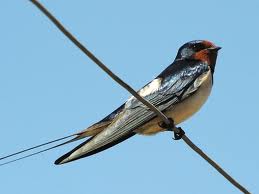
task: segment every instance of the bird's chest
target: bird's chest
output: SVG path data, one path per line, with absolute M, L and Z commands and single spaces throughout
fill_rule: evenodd
M 176 104 L 169 108 L 168 109 L 165 113 L 167 117 L 169 117 L 173 119 L 176 125 L 184 121 L 190 117 L 197 112 L 206 101 L 208 97 L 210 94 L 212 86 L 212 76 L 210 72 L 209 70 L 209 72 L 203 75 L 199 78 L 198 77 L 197 82 L 200 82 L 200 85 L 197 91 L 182 101 Z M 142 126 L 137 130 L 138 133 L 146 135 L 151 135 L 161 131 L 164 131 L 165 129 L 160 128 L 158 124 L 161 120 L 157 117 L 153 119 L 153 120 Z

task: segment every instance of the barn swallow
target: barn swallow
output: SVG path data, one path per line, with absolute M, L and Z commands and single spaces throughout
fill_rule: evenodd
M 137 92 L 137 93 L 155 106 L 169 118 L 173 120 L 174 125 L 177 125 L 184 121 L 198 111 L 205 102 L 210 94 L 213 83 L 213 76 L 218 52 L 221 48 L 209 41 L 203 40 L 194 40 L 187 43 L 180 47 L 173 63 L 171 64 L 154 79 Z M 57 147 L 89 136 L 87 140 L 56 160 L 55 164 L 59 165 L 92 155 L 109 148 L 137 134 L 146 135 L 151 135 L 168 130 L 163 124 L 160 118 L 152 111 L 134 97 L 132 96 L 122 105 L 106 117 L 84 130 L 75 134 L 76 137 L 66 142 L 39 152 L 14 160 L 15 161 Z M 0 158 L 0 160 L 47 144 L 46 143 L 10 155 L 5 157 Z M 51 143 L 68 137 L 48 142 Z
M 168 117 L 173 119 L 175 125 L 184 121 L 198 111 L 205 102 L 210 94 L 213 82 L 213 78 L 218 50 L 221 48 L 211 42 L 203 40 L 196 40 L 187 43 L 181 46 L 173 63 L 170 65 L 153 80 L 138 91 L 138 94 L 154 105 Z M 111 147 L 131 137 L 136 134 L 147 135 L 152 135 L 167 130 L 167 129 L 158 124 L 162 121 L 156 114 L 140 102 L 134 97 L 130 97 L 125 103 L 103 119 L 81 132 L 78 138 L 86 137 L 90 138 L 72 150 L 56 160 L 54 164 L 63 164 L 85 157 L 92 155 Z

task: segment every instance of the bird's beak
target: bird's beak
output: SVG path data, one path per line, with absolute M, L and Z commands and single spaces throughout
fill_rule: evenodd
M 219 51 L 222 47 L 215 46 L 215 47 L 208 48 L 208 50 L 215 51 L 217 51 L 215 52 Z

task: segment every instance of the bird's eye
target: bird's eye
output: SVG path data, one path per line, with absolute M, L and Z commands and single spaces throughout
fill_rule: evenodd
M 199 47 L 196 45 L 197 44 L 193 45 L 193 49 L 195 49 L 195 50 Z
M 199 51 L 205 49 L 204 45 L 200 44 L 195 44 L 194 46 L 193 44 L 193 49 L 197 51 Z

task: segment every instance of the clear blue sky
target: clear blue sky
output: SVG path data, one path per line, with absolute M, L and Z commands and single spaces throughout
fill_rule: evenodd
M 199 113 L 181 125 L 191 139 L 252 192 L 259 192 L 258 120 L 259 96 L 258 86 L 259 80 L 258 48 L 259 42 L 258 13 L 259 1 L 177 1 L 164 0 L 158 1 L 84 1 L 52 1 L 42 0 L 43 4 L 75 35 L 109 67 L 132 86 L 137 89 L 152 79 L 172 62 L 179 47 L 187 41 L 198 39 L 207 39 L 222 47 L 217 62 L 213 91 L 208 101 Z M 0 38 L 0 127 L 1 133 L 0 138 L 1 156 L 43 142 L 70 134 L 88 126 L 102 118 L 121 104 L 129 97 L 129 93 L 116 84 L 62 35 L 44 15 L 27 0 L 1 1 L 0 12 L 1 23 Z M 15 194 L 20 193 L 32 194 L 61 193 L 117 194 L 170 193 L 184 194 L 219 193 L 240 193 L 202 159 L 181 141 L 173 141 L 171 133 L 167 132 L 149 137 L 137 136 L 113 148 L 94 156 L 65 165 L 57 166 L 53 164 L 54 160 L 77 144 L 70 145 L 0 168 L 1 193 Z

